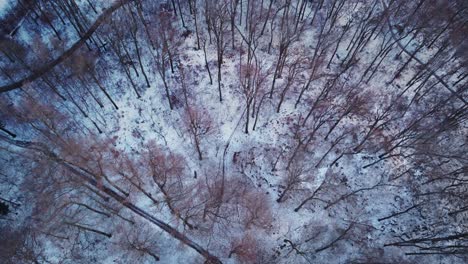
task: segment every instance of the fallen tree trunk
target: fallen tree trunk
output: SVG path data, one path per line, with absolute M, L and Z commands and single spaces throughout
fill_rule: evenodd
M 118 193 L 104 184 L 97 181 L 95 176 L 88 171 L 70 163 L 58 156 L 45 145 L 45 144 L 34 142 L 14 140 L 0 134 L 0 139 L 8 143 L 18 147 L 36 151 L 41 153 L 57 163 L 63 166 L 75 175 L 82 179 L 89 184 L 93 186 L 98 190 L 103 192 L 113 199 L 127 208 L 131 211 L 157 226 L 184 244 L 196 251 L 206 259 L 206 264 L 222 264 L 222 262 L 215 256 L 201 246 L 173 227 L 158 219 L 139 207 L 128 201 L 125 196 Z
M 98 28 L 113 12 L 117 10 L 121 7 L 135 0 L 118 0 L 108 8 L 100 15 L 98 17 L 91 27 L 87 30 L 85 34 L 67 50 L 62 54 L 54 60 L 39 68 L 33 70 L 33 73 L 29 76 L 21 80 L 11 84 L 4 86 L 0 87 L 0 93 L 4 93 L 10 91 L 21 88 L 24 84 L 32 82 L 45 74 L 53 68 L 70 57 L 76 51 L 89 39 Z

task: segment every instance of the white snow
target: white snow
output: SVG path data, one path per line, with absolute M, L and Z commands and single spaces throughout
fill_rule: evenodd
M 6 14 L 9 10 L 9 9 L 13 7 L 13 4 L 15 0 L 0 0 L 0 18 L 1 18 L 6 15 Z

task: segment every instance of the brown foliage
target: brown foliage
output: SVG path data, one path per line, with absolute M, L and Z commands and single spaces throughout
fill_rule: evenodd
M 231 243 L 231 249 L 228 257 L 235 255 L 238 260 L 242 263 L 248 264 L 252 263 L 258 263 L 257 260 L 258 255 L 257 254 L 259 250 L 260 245 L 258 240 L 256 239 L 254 234 L 250 233 L 245 233 L 242 237 L 234 239 Z

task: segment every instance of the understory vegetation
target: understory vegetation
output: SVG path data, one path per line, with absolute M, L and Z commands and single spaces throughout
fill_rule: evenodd
M 259 263 L 468 263 L 468 1 L 459 0 L 133 0 L 6 0 L 0 11 L 0 263 Z

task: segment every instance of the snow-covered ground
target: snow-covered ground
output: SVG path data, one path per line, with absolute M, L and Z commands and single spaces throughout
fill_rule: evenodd
M 428 226 L 415 211 L 395 218 L 384 218 L 415 204 L 418 198 L 411 180 L 403 172 L 412 168 L 416 180 L 422 174 L 409 157 L 398 155 L 379 161 L 381 155 L 391 147 L 386 140 L 411 124 L 425 105 L 416 103 L 404 111 L 404 105 L 384 118 L 389 124 L 378 128 L 361 152 L 354 149 L 367 132 L 372 123 L 392 102 L 412 78 L 418 66 L 413 66 L 394 79 L 394 74 L 408 58 L 398 47 L 387 54 L 373 78 L 365 82 L 362 73 L 374 64 L 373 58 L 383 43 L 397 33 L 385 34 L 386 27 L 360 51 L 354 67 L 343 75 L 338 74 L 344 67 L 342 59 L 348 56 L 353 35 L 351 30 L 339 45 L 333 58 L 322 57 L 318 77 L 304 94 L 300 103 L 295 103 L 310 74 L 312 57 L 319 33 L 316 27 L 307 27 L 290 48 L 283 75 L 276 80 L 275 96 L 264 100 L 261 108 L 246 113 L 246 100 L 241 90 L 239 66 L 246 61 L 246 44 L 236 31 L 234 50 L 226 32 L 226 48 L 221 69 L 223 101 L 218 100 L 216 44 L 207 44 L 207 58 L 213 79 L 212 85 L 206 70 L 203 49 L 196 49 L 197 43 L 195 31 L 182 38 L 183 29 L 178 18 L 174 16 L 178 45 L 175 72 L 167 71 L 169 88 L 175 108 L 170 111 L 163 83 L 155 62 L 155 54 L 147 40 L 142 26 L 138 33 L 141 47 L 142 65 L 138 64 L 132 40 L 124 40 L 133 59 L 126 66 L 141 95 L 137 98 L 133 85 L 123 72 L 122 65 L 110 48 L 100 50 L 94 66 L 103 84 L 118 107 L 118 111 L 85 73 L 86 85 L 73 76 L 73 59 L 78 63 L 80 55 L 55 67 L 48 76 L 49 80 L 57 80 L 57 89 L 70 100 L 62 101 L 45 84 L 46 80 L 36 80 L 46 93 L 36 93 L 34 83 L 22 87 L 45 105 L 50 105 L 66 119 L 51 118 L 62 132 L 57 134 L 42 134 L 11 117 L 5 117 L 7 127 L 17 125 L 20 140 L 52 140 L 49 146 L 69 159 L 69 163 L 97 172 L 101 184 L 128 192 L 124 202 L 111 201 L 105 208 L 97 195 L 80 187 L 63 196 L 71 201 L 88 202 L 119 217 L 108 217 L 87 213 L 83 210 L 65 211 L 66 217 L 113 234 L 110 238 L 62 227 L 52 231 L 74 239 L 49 238 L 45 232 L 40 243 L 48 260 L 57 264 L 63 259 L 100 263 L 154 263 L 154 256 L 129 249 L 125 241 L 145 241 L 161 258 L 161 263 L 203 263 L 204 259 L 185 244 L 124 207 L 127 201 L 170 225 L 226 263 L 389 263 L 420 263 L 421 256 L 406 256 L 404 249 L 383 246 Z M 63 52 L 54 48 L 54 31 L 45 26 L 38 37 L 34 24 L 24 22 L 14 37 L 37 55 L 46 48 L 51 50 L 45 61 L 50 61 Z M 269 91 L 279 52 L 279 34 L 272 34 L 269 24 L 264 35 L 259 40 L 256 54 L 269 74 L 263 92 Z M 209 133 L 201 136 L 199 143 L 204 160 L 199 159 L 194 138 L 190 133 L 187 118 L 189 106 L 200 111 L 209 124 Z M 164 165 L 181 165 L 161 185 L 151 171 L 151 150 L 166 153 L 156 159 Z M 364 2 L 346 5 L 333 30 L 340 28 L 366 11 Z M 302 57 L 301 72 L 294 78 L 278 113 L 279 93 L 288 83 L 288 74 L 294 66 L 295 59 Z M 304 118 L 316 100 L 337 74 L 336 87 L 306 122 Z M 58 31 L 68 41 L 63 50 L 79 38 L 69 22 L 61 24 L 56 19 Z M 21 105 L 27 101 L 21 91 L 17 90 L 4 97 L 14 104 L 15 114 L 22 113 Z M 440 256 L 424 256 L 424 263 L 455 263 L 459 259 Z M 431 59 L 436 48 L 421 51 L 416 58 L 420 65 Z M 11 198 L 24 191 L 17 187 L 8 189 L 6 184 L 1 188 L 3 197 Z M 97 15 L 86 1 L 78 1 L 92 21 Z M 12 7 L 14 1 L 0 0 L 0 17 Z M 41 127 L 44 115 L 36 108 L 31 122 Z M 354 101 L 353 93 L 358 94 L 359 104 L 348 114 L 341 116 Z M 410 88 L 402 101 L 415 97 L 419 92 Z M 182 86 L 183 78 L 190 94 L 185 103 Z M 104 29 L 96 34 L 110 46 Z M 406 46 L 407 53 L 416 50 L 418 42 Z M 148 75 L 150 87 L 146 86 L 140 65 Z M 211 203 L 221 202 L 216 212 L 209 211 Z M 244 133 L 247 114 L 251 115 L 248 133 Z M 13 165 L 13 158 L 5 156 L 0 162 Z M 60 181 L 61 176 L 50 172 L 52 181 Z M 332 51 L 339 34 L 329 40 Z M 321 23 L 327 13 L 321 12 L 316 23 Z M 84 46 L 81 54 L 98 55 L 97 50 L 87 53 Z M 110 3 L 106 1 L 95 3 L 98 9 Z M 272 49 L 268 49 L 270 34 L 274 35 Z M 86 118 L 76 106 L 78 102 L 86 112 Z M 253 127 L 257 110 L 260 114 L 254 131 Z M 47 129 L 56 129 L 45 117 Z M 186 13 L 188 26 L 193 28 L 193 22 Z M 43 40 L 44 46 L 32 43 L 39 38 Z M 73 143 L 63 144 L 61 134 Z M 299 173 L 295 183 L 290 183 L 295 172 Z M 398 41 L 405 43 L 413 39 L 409 36 Z M 307 5 L 307 20 L 313 15 Z M 322 117 L 328 118 L 324 124 L 319 124 Z M 433 75 L 447 72 L 437 69 Z M 69 150 L 72 145 L 80 155 Z M 318 126 L 311 138 L 306 137 Z M 24 208 L 24 216 L 32 213 Z M 2 74 L 2 81 L 11 82 Z M 96 131 L 96 126 L 103 131 L 100 135 Z
M 16 1 L 14 0 L 0 0 L 0 19 L 2 18 L 13 8 Z

